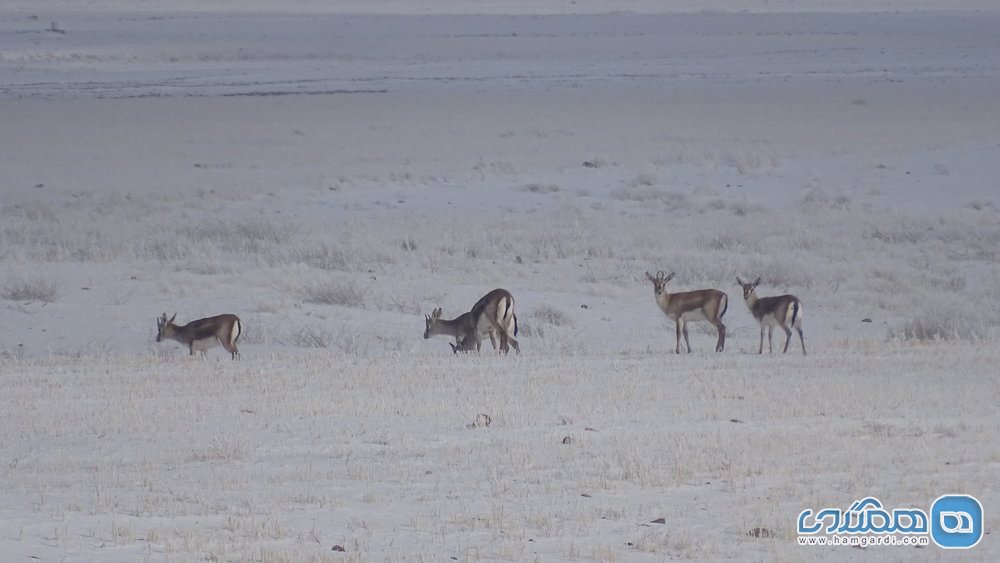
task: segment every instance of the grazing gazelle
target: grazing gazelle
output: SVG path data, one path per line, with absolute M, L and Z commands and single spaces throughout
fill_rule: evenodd
M 454 336 L 456 342 L 452 347 L 454 353 L 471 350 L 474 344 L 477 353 L 481 348 L 482 337 L 489 336 L 494 349 L 507 353 L 511 345 L 519 353 L 519 343 L 513 338 L 518 332 L 516 316 L 513 312 L 514 299 L 508 290 L 495 289 L 482 297 L 469 311 L 451 320 L 441 319 L 441 308 L 435 309 L 430 316 L 425 316 L 425 339 L 438 335 Z
M 760 276 L 753 283 L 745 283 L 737 276 L 737 282 L 742 288 L 745 301 L 752 314 L 759 324 L 761 329 L 759 354 L 762 354 L 765 328 L 767 328 L 769 348 L 769 352 L 773 354 L 773 342 L 772 338 L 774 325 L 782 328 L 786 334 L 786 341 L 783 353 L 787 353 L 792 335 L 790 327 L 794 327 L 798 333 L 802 346 L 803 354 L 806 355 L 802 327 L 803 307 L 801 301 L 792 294 L 759 298 L 756 294 L 756 288 L 761 281 Z
M 424 339 L 428 339 L 434 336 L 451 336 L 455 338 L 455 344 L 451 344 L 454 353 L 461 351 L 467 351 L 471 349 L 471 345 L 475 342 L 476 322 L 471 312 L 466 312 L 453 319 L 449 320 L 442 318 L 442 308 L 435 308 L 430 315 L 425 315 L 425 326 Z
M 460 339 L 456 338 L 456 343 L 454 344 L 449 343 L 455 355 L 460 352 L 466 353 L 476 349 L 476 338 L 464 338 Z
M 240 320 L 236 315 L 226 314 L 195 320 L 183 326 L 177 326 L 173 322 L 176 317 L 176 312 L 169 320 L 165 313 L 157 321 L 157 342 L 170 339 L 178 342 L 187 346 L 191 356 L 197 350 L 203 353 L 208 349 L 220 344 L 230 353 L 234 360 L 239 353 L 236 344 L 242 332 L 243 328 Z
M 646 271 L 647 278 L 654 284 L 654 296 L 659 307 L 668 317 L 676 322 L 676 353 L 680 354 L 680 343 L 682 334 L 689 354 L 691 350 L 686 323 L 690 321 L 708 321 L 718 329 L 716 352 L 723 352 L 725 343 L 726 327 L 721 320 L 728 308 L 728 296 L 718 289 L 705 289 L 670 294 L 665 285 L 675 276 L 673 272 L 665 277 L 663 271 L 659 271 L 655 277 Z

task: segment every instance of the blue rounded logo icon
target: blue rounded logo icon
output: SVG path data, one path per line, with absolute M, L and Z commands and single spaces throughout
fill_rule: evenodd
M 931 537 L 938 546 L 948 549 L 967 549 L 977 545 L 982 538 L 983 532 L 983 508 L 981 504 L 976 498 L 969 495 L 952 494 L 942 496 L 935 500 L 931 507 L 930 521 Z

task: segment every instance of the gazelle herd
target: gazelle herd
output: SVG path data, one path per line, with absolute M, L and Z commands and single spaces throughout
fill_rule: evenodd
M 478 300 L 470 310 L 450 320 L 442 318 L 442 308 L 435 308 L 430 315 L 425 315 L 424 340 L 436 336 L 450 336 L 456 341 L 451 346 L 453 353 L 481 350 L 482 339 L 488 336 L 495 352 L 508 353 L 511 346 L 519 353 L 517 316 L 514 312 L 514 298 L 508 290 L 498 288 L 491 291 Z M 722 320 L 728 309 L 728 295 L 719 289 L 707 289 L 670 293 L 666 286 L 676 275 L 672 272 L 667 276 L 660 270 L 655 276 L 646 271 L 646 276 L 653 284 L 655 301 L 664 314 L 677 324 L 675 353 L 680 354 L 682 335 L 687 352 L 691 353 L 687 327 L 688 322 L 707 321 L 719 331 L 715 352 L 724 352 L 727 328 Z M 183 326 L 174 325 L 176 314 L 169 319 L 164 313 L 157 321 L 157 342 L 167 339 L 179 342 L 187 346 L 191 355 L 197 350 L 204 352 L 213 346 L 222 345 L 235 360 L 239 354 L 236 344 L 244 329 L 237 315 L 227 314 L 195 320 Z M 763 353 L 765 328 L 768 334 L 769 352 L 773 353 L 773 328 L 778 325 L 785 333 L 786 337 L 783 353 L 787 353 L 794 329 L 798 332 L 804 356 L 806 352 L 802 327 L 803 309 L 801 301 L 793 295 L 758 297 L 755 292 L 762 278 L 746 284 L 737 276 L 736 283 L 742 287 L 745 303 L 761 329 L 759 354 Z

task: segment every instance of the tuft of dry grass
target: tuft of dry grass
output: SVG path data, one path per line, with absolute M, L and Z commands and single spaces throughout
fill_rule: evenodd
M 59 298 L 60 287 L 59 282 L 35 278 L 37 279 L 12 279 L 7 282 L 0 291 L 0 297 L 11 301 L 53 303 Z
M 324 305 L 334 305 L 357 308 L 364 308 L 366 300 L 366 291 L 352 281 L 328 280 L 306 282 L 295 292 L 305 302 Z
M 541 322 L 554 326 L 565 326 L 573 324 L 573 320 L 564 312 L 552 306 L 546 305 L 539 305 L 532 310 L 532 317 Z

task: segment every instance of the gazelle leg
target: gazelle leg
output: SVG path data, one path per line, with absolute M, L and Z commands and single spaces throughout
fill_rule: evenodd
M 238 354 L 238 350 L 236 346 L 232 343 L 226 340 L 220 338 L 219 342 L 227 352 L 231 353 L 231 357 L 234 361 Z
M 495 352 L 498 350 L 498 345 L 496 337 L 493 330 L 491 330 L 488 332 L 490 339 L 491 343 Z
M 689 335 L 688 330 L 685 323 L 682 333 L 683 335 L 687 350 L 687 353 L 691 353 L 691 348 L 689 342 Z
M 718 339 L 717 343 L 716 352 L 723 352 L 724 350 L 726 334 L 726 328 L 724 324 L 720 321 L 715 325 L 718 331 Z
M 804 342 L 803 332 L 800 326 L 796 326 L 796 329 L 800 338 L 801 346 L 802 344 L 803 355 L 806 355 L 806 350 Z
M 763 350 L 763 346 L 765 335 L 766 329 L 764 325 L 762 324 L 760 328 L 760 343 L 759 354 L 762 355 Z
M 769 325 L 768 328 L 768 333 L 769 353 L 773 355 L 773 325 Z
M 678 318 L 676 322 L 676 344 L 675 353 L 680 355 L 680 345 L 682 334 L 684 330 L 684 324 L 682 319 Z
M 786 335 L 786 342 L 784 348 L 783 353 L 787 353 L 788 348 L 792 335 L 791 329 L 784 325 L 781 325 L 781 328 L 785 331 Z

